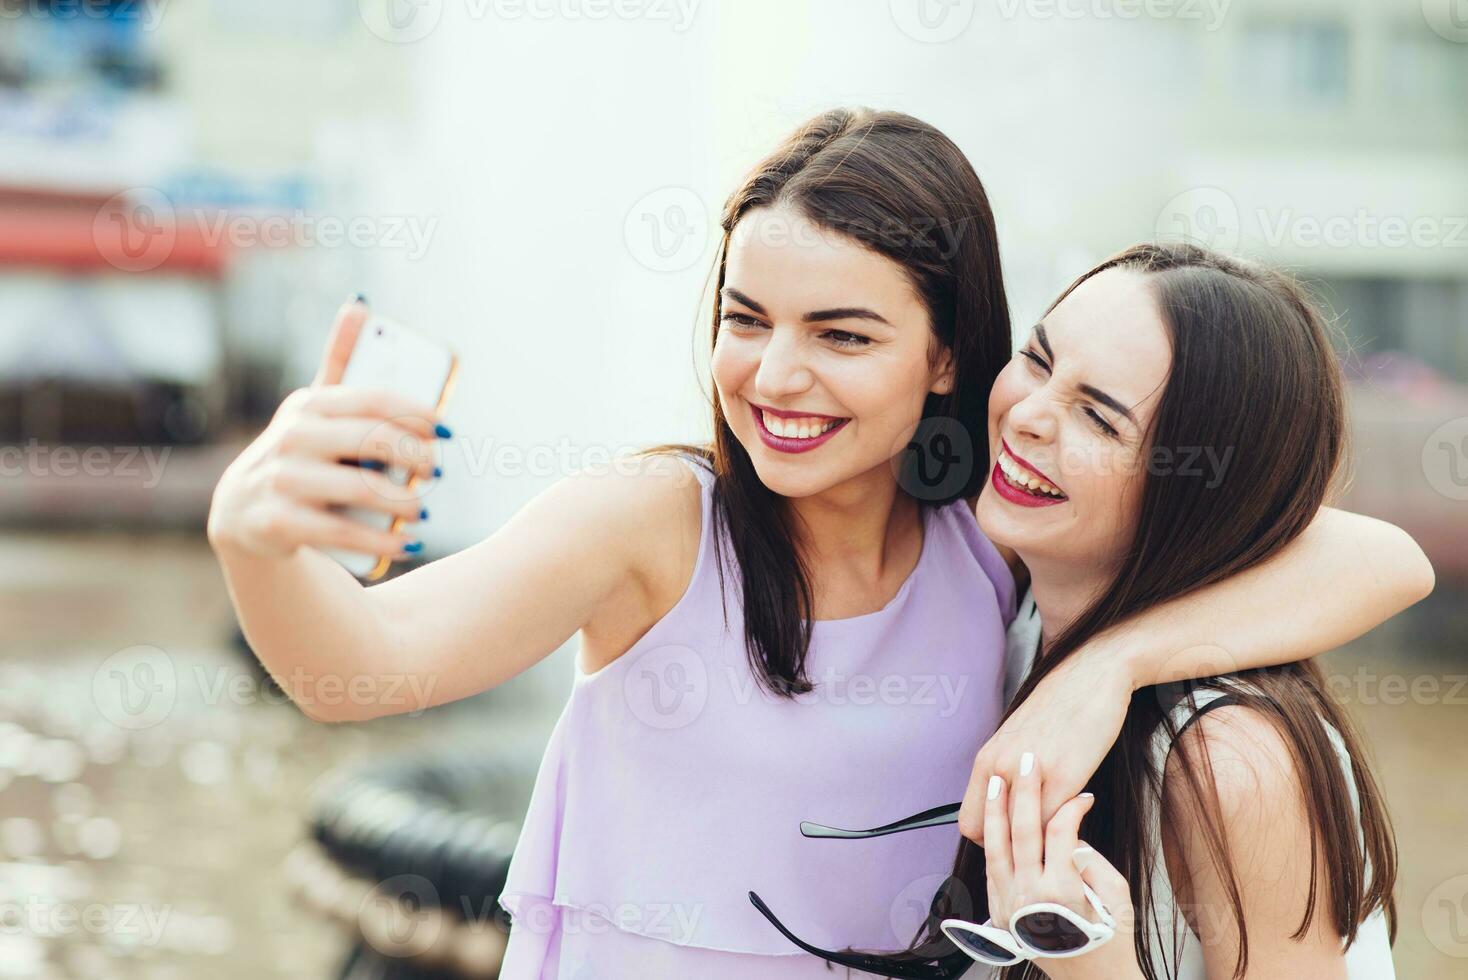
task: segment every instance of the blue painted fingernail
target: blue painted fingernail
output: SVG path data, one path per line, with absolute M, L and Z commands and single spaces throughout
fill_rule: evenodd
M 433 470 L 433 477 L 438 478 L 442 476 L 442 468 L 436 465 Z
M 426 520 L 428 517 L 428 510 L 424 507 L 420 512 L 420 520 Z
M 363 468 L 380 472 L 385 470 L 385 463 L 381 460 L 359 460 L 358 465 Z
M 364 294 L 359 292 L 354 296 L 354 301 L 359 304 L 366 305 L 367 303 L 367 299 Z
M 436 423 L 434 430 L 436 435 L 441 438 L 448 438 L 452 436 L 451 430 L 446 426 L 441 423 Z
M 403 546 L 403 551 L 410 553 L 415 553 L 420 552 L 423 546 L 421 541 L 412 541 Z

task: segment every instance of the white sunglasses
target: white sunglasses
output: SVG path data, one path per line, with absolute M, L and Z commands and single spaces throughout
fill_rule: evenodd
M 1082 883 L 1085 896 L 1102 922 L 1094 924 L 1066 906 L 1047 902 L 1028 904 L 1014 911 L 1010 919 L 1008 931 L 994 926 L 990 920 L 980 924 L 957 918 L 944 919 L 940 925 L 946 937 L 976 961 L 989 965 L 1003 966 L 1038 958 L 1063 958 L 1081 955 L 1109 941 L 1115 934 L 1115 921 L 1091 888 Z

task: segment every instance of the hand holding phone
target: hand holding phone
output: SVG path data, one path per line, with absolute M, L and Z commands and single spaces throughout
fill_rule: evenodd
M 434 441 L 449 435 L 439 419 L 456 374 L 457 358 L 448 347 L 369 313 L 361 299 L 342 307 L 313 384 L 289 394 L 264 432 L 231 464 L 216 489 L 209 520 L 209 538 L 215 546 L 271 558 L 289 557 L 299 545 L 311 545 L 334 557 L 355 574 L 370 581 L 381 577 L 393 561 L 413 553 L 405 526 L 424 517 L 417 485 L 435 474 Z
M 435 416 L 443 411 L 455 377 L 457 360 L 450 348 L 377 315 L 370 315 L 361 328 L 339 384 L 369 390 L 390 391 L 421 404 L 433 404 Z M 329 548 L 325 551 L 360 578 L 375 580 L 384 575 L 391 563 L 391 557 Z M 420 481 L 420 472 L 401 465 L 384 464 L 382 460 L 370 457 L 347 463 L 383 470 L 393 485 L 403 490 L 389 495 L 415 501 L 420 499 L 414 489 Z M 395 531 L 405 522 L 402 516 L 372 508 L 332 506 L 346 517 L 372 527 Z M 409 435 L 404 453 L 413 456 L 421 444 Z M 435 433 L 442 438 L 447 429 Z

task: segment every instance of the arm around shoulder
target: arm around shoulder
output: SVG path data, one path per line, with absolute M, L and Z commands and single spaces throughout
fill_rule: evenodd
M 1418 544 L 1404 531 L 1388 522 L 1324 506 L 1304 532 L 1273 557 L 1232 577 L 1161 604 L 1095 638 L 1088 646 L 1124 657 L 1135 688 L 1179 679 L 1281 664 L 1317 655 L 1352 641 L 1428 595 L 1434 586 L 1433 570 Z

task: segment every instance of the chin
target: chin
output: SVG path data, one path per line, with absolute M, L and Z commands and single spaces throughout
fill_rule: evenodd
M 1020 552 L 1040 550 L 1043 541 L 1051 535 L 1051 528 L 1042 532 L 1025 519 L 1025 514 L 1016 513 L 1017 508 L 1001 499 L 987 482 L 980 494 L 975 513 L 980 529 L 991 542 Z

